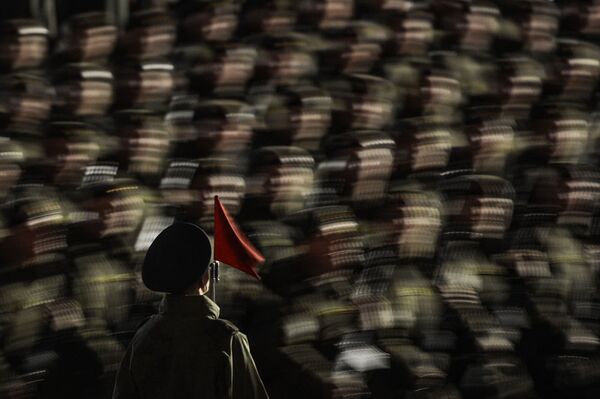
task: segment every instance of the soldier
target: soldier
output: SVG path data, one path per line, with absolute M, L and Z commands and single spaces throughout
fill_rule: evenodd
M 211 244 L 207 235 L 199 226 L 189 223 L 176 222 L 160 233 L 149 248 L 142 267 L 142 281 L 151 290 L 166 293 L 158 312 L 137 331 L 124 356 L 117 376 L 112 399 L 131 398 L 268 398 L 267 394 L 250 352 L 247 337 L 232 324 L 219 318 L 219 307 L 205 295 L 209 288 L 209 265 L 211 258 Z

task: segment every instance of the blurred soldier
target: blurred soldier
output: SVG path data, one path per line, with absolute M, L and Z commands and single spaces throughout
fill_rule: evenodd
M 160 233 L 149 248 L 143 264 L 142 277 L 144 283 L 150 290 L 167 293 L 160 306 L 158 314 L 154 316 L 137 331 L 125 355 L 118 373 L 112 399 L 131 398 L 268 398 L 250 352 L 247 338 L 232 323 L 218 318 L 220 308 L 205 295 L 209 288 L 209 265 L 211 257 L 211 245 L 208 237 L 202 229 L 194 224 L 177 222 Z

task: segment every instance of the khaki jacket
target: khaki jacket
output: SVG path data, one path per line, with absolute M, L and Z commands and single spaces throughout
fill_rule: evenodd
M 229 398 L 241 399 L 268 398 L 268 397 L 250 352 L 247 338 L 232 324 L 219 318 L 219 307 L 206 296 L 185 296 L 167 295 L 161 303 L 158 314 L 154 316 L 137 331 L 125 354 L 118 372 L 113 393 L 113 399 L 137 398 L 142 399 L 169 399 L 173 398 L 198 399 Z

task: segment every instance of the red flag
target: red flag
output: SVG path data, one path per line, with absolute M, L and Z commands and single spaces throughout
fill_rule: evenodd
M 218 196 L 214 196 L 214 256 L 215 260 L 222 262 L 260 279 L 255 267 L 264 261 L 264 257 L 252 244 L 240 229 L 219 200 Z

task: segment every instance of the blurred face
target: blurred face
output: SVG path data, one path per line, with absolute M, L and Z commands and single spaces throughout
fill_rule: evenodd
M 556 224 L 583 228 L 587 232 L 591 226 L 594 207 L 600 197 L 600 183 L 591 175 L 587 181 L 585 178 L 579 179 L 572 179 L 565 182 L 558 197 L 562 209 Z
M 0 163 L 0 199 L 3 199 L 18 180 L 21 174 L 21 168 L 17 164 L 7 163 Z
M 256 52 L 250 49 L 246 50 L 242 49 L 239 51 L 226 54 L 215 66 L 216 86 L 229 85 L 236 85 L 240 86 L 245 85 L 252 75 Z
M 4 63 L 8 63 L 15 69 L 19 68 L 36 67 L 41 63 L 46 55 L 48 45 L 46 36 L 39 36 L 27 35 L 9 39 L 8 41 L 0 42 L 0 58 L 3 59 Z
M 506 159 L 513 147 L 514 131 L 510 125 L 501 125 L 481 126 L 477 129 L 477 133 L 470 137 L 471 142 L 474 150 L 473 159 L 473 166 L 477 171 L 502 172 Z
M 371 97 L 356 97 L 351 104 L 351 113 L 353 116 L 353 128 L 358 129 L 381 129 L 389 122 L 392 116 L 393 109 L 392 102 L 383 98 Z
M 158 127 L 154 128 L 150 127 L 137 127 L 128 129 L 124 144 L 127 155 L 128 170 L 133 173 L 146 174 L 152 175 L 161 172 L 163 160 L 169 149 L 169 143 L 166 131 Z
M 252 135 L 252 129 L 250 121 L 237 120 L 233 118 L 229 118 L 225 117 L 224 119 L 203 119 L 195 123 L 195 128 L 199 134 L 197 144 L 202 154 L 208 150 L 218 153 L 233 153 L 244 150 L 250 142 Z
M 125 51 L 129 51 L 144 58 L 149 58 L 158 57 L 166 55 L 170 52 L 175 41 L 175 27 L 168 25 L 162 26 L 157 25 L 153 26 L 145 27 L 135 29 L 126 33 L 124 40 Z
M 312 187 L 313 181 L 313 171 L 307 168 L 292 166 L 281 166 L 271 169 L 265 182 L 265 193 L 268 200 L 271 204 L 271 209 L 277 214 L 288 214 L 303 208 L 304 204 L 304 199 Z
M 323 104 L 315 104 L 294 109 L 292 113 L 290 122 L 295 132 L 294 141 L 296 144 L 308 149 L 313 149 L 313 147 L 307 147 L 303 144 L 314 145 L 314 148 L 318 147 L 320 138 L 324 135 L 330 125 L 331 116 L 329 107 L 326 103 L 329 98 L 324 98 Z
M 541 53 L 548 53 L 554 50 L 556 43 L 556 35 L 559 23 L 557 16 L 553 15 L 538 13 L 533 13 L 523 26 L 523 33 L 528 47 L 531 51 Z
M 367 73 L 378 59 L 381 52 L 381 49 L 379 45 L 374 43 L 356 43 L 354 44 L 350 44 L 346 50 L 341 55 L 341 59 L 343 63 L 343 67 L 342 71 L 345 73 Z
M 600 5 L 591 5 L 586 7 L 586 11 L 583 13 L 586 18 L 586 22 L 582 29 L 583 32 L 591 34 L 597 34 L 600 30 Z
M 270 68 L 275 79 L 284 82 L 297 80 L 299 78 L 310 75 L 316 68 L 314 59 L 310 54 L 300 51 L 283 51 L 272 55 L 273 59 L 270 63 Z
M 509 77 L 506 85 L 501 88 L 507 103 L 525 104 L 529 105 L 534 103 L 540 96 L 542 89 L 542 81 L 540 76 L 522 73 L 524 74 L 516 74 Z
M 435 74 L 426 78 L 425 84 L 421 90 L 422 95 L 426 106 L 430 105 L 435 106 L 443 105 L 448 106 L 457 106 L 462 100 L 462 96 L 460 84 L 456 78 Z
M 512 218 L 513 204 L 512 200 L 501 198 L 484 198 L 480 197 L 470 201 L 469 214 L 471 229 L 474 233 L 478 233 L 487 238 L 492 238 L 499 239 L 503 237 L 510 224 Z
M 129 107 L 144 106 L 148 104 L 159 104 L 168 101 L 171 95 L 174 86 L 173 65 L 166 63 L 142 63 L 139 70 L 126 68 L 118 72 L 116 82 L 117 95 L 115 99 L 118 105 L 125 107 Z
M 15 253 L 9 256 L 14 256 L 22 262 L 26 260 L 34 260 L 36 257 L 61 251 L 65 249 L 67 245 L 64 213 L 59 202 L 54 199 L 41 197 L 23 206 L 21 211 L 25 217 L 24 223 L 18 225 L 13 229 L 11 238 L 14 242 L 14 248 Z
M 109 55 L 113 50 L 115 46 L 117 37 L 116 29 L 107 26 L 88 30 L 84 33 L 76 36 L 72 38 L 73 43 L 71 44 L 72 48 L 79 50 L 81 53 L 81 59 L 91 59 Z
M 115 193 L 108 193 L 102 197 L 94 198 L 88 204 L 88 208 L 92 211 L 97 213 L 100 219 L 99 231 L 94 232 L 100 238 L 104 238 L 114 236 L 123 236 L 133 232 L 137 229 L 142 219 L 144 211 L 144 203 L 142 198 L 137 194 L 131 193 L 117 192 Z
M 192 187 L 196 194 L 194 207 L 195 209 L 194 213 L 200 218 L 209 222 L 213 215 L 214 201 L 215 194 L 217 195 L 230 214 L 235 215 L 239 212 L 241 205 L 245 189 L 245 181 L 242 175 L 231 173 L 216 173 L 212 174 L 204 175 L 195 178 Z
M 562 95 L 568 98 L 579 98 L 586 99 L 590 97 L 594 90 L 600 74 L 600 60 L 592 56 L 579 57 L 575 56 L 565 60 L 565 64 L 561 66 L 560 75 L 562 82 Z
M 15 122 L 36 123 L 47 118 L 50 112 L 51 102 L 50 98 L 42 96 L 26 95 L 18 95 L 18 94 L 10 98 L 11 117 Z
M 307 273 L 315 275 L 326 273 L 330 271 L 352 267 L 360 262 L 363 252 L 358 233 L 358 224 L 354 218 L 349 214 L 340 214 L 338 210 L 331 210 L 331 215 L 323 214 L 322 218 L 319 222 L 315 234 L 310 237 L 308 244 L 310 265 L 307 265 Z
M 339 24 L 348 19 L 351 18 L 354 10 L 353 0 L 326 0 L 317 6 L 322 16 L 320 27 L 323 28 L 339 26 Z
M 261 22 L 262 30 L 266 33 L 275 33 L 289 30 L 292 26 L 295 21 L 295 17 L 292 13 L 282 12 L 280 13 L 270 14 L 265 18 L 261 18 Z
M 393 223 L 398 230 L 397 243 L 399 254 L 411 256 L 433 256 L 437 243 L 437 238 L 441 228 L 441 215 L 439 207 L 433 207 L 429 200 L 422 203 L 416 202 L 401 207 L 401 217 L 393 219 Z
M 238 21 L 237 14 L 231 13 L 216 14 L 204 13 L 200 13 L 189 16 L 183 20 L 183 25 L 188 35 L 197 39 L 213 42 L 221 42 L 230 40 L 237 27 Z
M 486 12 L 472 12 L 467 14 L 465 19 L 464 26 L 462 30 L 461 45 L 465 48 L 479 50 L 487 50 L 489 47 L 495 33 L 498 31 L 499 27 L 497 17 L 499 13 L 497 9 L 485 9 Z
M 393 157 L 392 150 L 387 148 L 371 148 L 367 149 L 362 149 L 353 153 L 348 163 L 347 170 L 350 176 L 346 176 L 346 182 L 352 201 L 380 200 L 384 197 L 389 177 L 391 173 L 393 165 Z
M 433 27 L 431 21 L 427 19 L 409 18 L 402 22 L 402 28 L 400 32 L 396 33 L 395 37 L 396 45 L 398 49 L 398 54 L 405 55 L 413 54 L 417 55 L 426 52 L 433 40 Z
M 67 111 L 77 115 L 103 115 L 112 103 L 113 97 L 113 89 L 111 81 L 89 80 L 82 80 L 76 81 L 71 81 L 57 87 L 57 92 L 58 98 L 63 104 Z M 113 77 L 108 72 L 107 76 Z
M 556 161 L 573 163 L 578 161 L 580 157 L 584 152 L 586 148 L 588 139 L 588 123 L 583 119 L 574 118 L 570 119 L 565 119 L 554 121 L 548 134 L 548 138 L 550 145 L 551 158 Z
M 411 153 L 411 169 L 416 172 L 426 170 L 441 168 L 445 167 L 449 159 L 451 147 L 451 139 L 450 132 L 444 128 L 440 128 L 416 133 L 415 135 Z
M 86 167 L 92 164 L 96 161 L 100 149 L 97 143 L 85 141 L 74 140 L 63 143 L 66 145 L 60 149 L 58 153 L 53 154 L 57 162 L 57 168 L 55 180 L 58 184 L 77 185 L 81 183 L 82 177 Z

